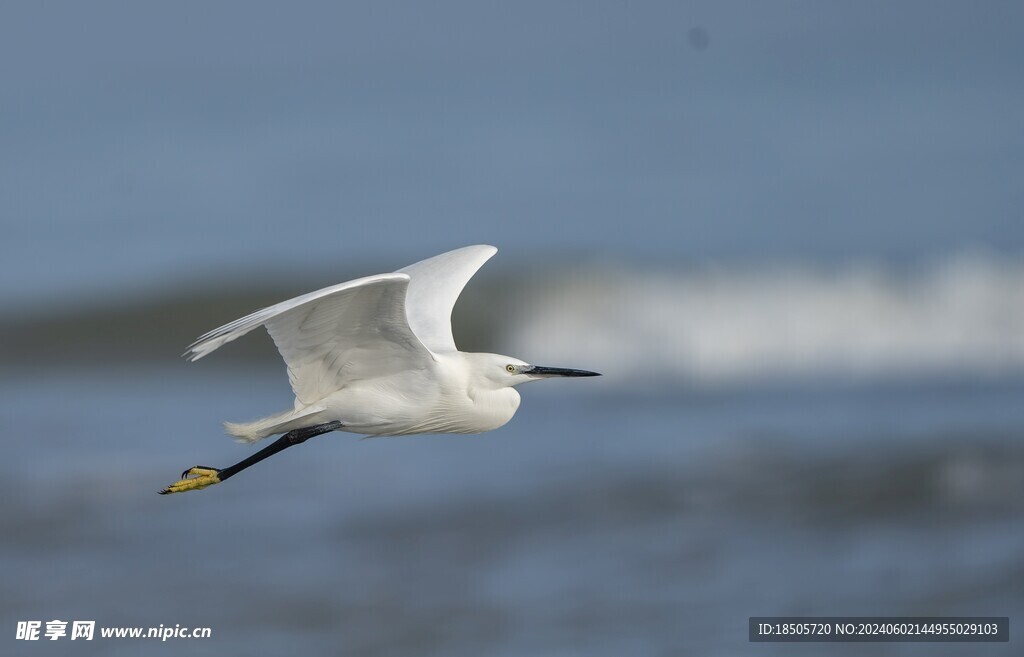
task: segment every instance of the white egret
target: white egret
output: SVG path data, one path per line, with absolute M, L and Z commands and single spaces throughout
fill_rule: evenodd
M 276 442 L 227 469 L 197 466 L 184 471 L 181 480 L 160 491 L 164 494 L 200 489 L 221 482 L 271 455 L 320 434 L 338 430 L 373 436 L 388 436 L 430 433 L 481 433 L 501 427 L 513 417 L 521 401 L 515 385 L 542 378 L 598 376 L 590 371 L 537 366 L 500 354 L 458 352 L 451 332 L 451 312 L 465 284 L 496 251 L 493 246 L 479 245 L 454 250 L 390 273 L 366 277 L 318 290 L 263 309 L 202 335 L 183 355 L 192 362 L 262 325 L 266 327 L 285 362 L 295 399 L 293 408 L 249 423 L 225 423 L 226 431 L 244 441 L 253 442 L 272 435 L 283 434 Z

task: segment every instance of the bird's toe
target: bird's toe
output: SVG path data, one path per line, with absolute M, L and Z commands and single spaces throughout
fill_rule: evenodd
M 166 494 L 184 492 L 192 490 L 199 490 L 214 484 L 220 483 L 219 473 L 219 469 L 206 466 L 195 466 L 184 471 L 180 480 L 159 491 L 159 494 L 166 495 Z

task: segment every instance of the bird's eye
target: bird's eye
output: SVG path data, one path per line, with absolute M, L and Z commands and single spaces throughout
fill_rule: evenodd
M 516 369 L 516 367 L 512 364 L 508 364 L 505 369 L 510 373 L 515 373 Z

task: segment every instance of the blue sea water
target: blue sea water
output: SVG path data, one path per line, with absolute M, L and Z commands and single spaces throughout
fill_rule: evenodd
M 452 655 L 495 654 L 747 653 L 746 618 L 753 615 L 1018 615 L 1023 611 L 1019 580 L 1024 535 L 1020 526 L 1024 456 L 1020 381 L 985 385 L 744 391 L 728 395 L 675 389 L 659 395 L 622 396 L 614 386 L 543 382 L 524 388 L 524 405 L 513 422 L 492 434 L 360 440 L 334 433 L 290 450 L 224 484 L 200 493 L 161 498 L 156 491 L 193 463 L 227 465 L 253 450 L 218 434 L 221 417 L 243 417 L 280 406 L 283 391 L 276 368 L 125 368 L 4 381 L 5 434 L 19 437 L 2 468 L 5 582 L 0 614 L 12 631 L 16 620 L 91 619 L 105 626 L 211 626 L 212 639 L 187 641 L 191 653 L 274 651 Z M 85 654 L 138 654 L 173 649 L 143 639 L 99 642 L 75 649 Z M 933 654 L 934 645 L 844 646 L 850 654 Z M 760 652 L 787 655 L 793 647 L 762 645 Z M 992 645 L 986 652 L 1013 655 L 1012 645 Z

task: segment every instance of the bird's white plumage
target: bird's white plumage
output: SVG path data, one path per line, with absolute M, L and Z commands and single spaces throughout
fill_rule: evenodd
M 409 325 L 421 342 L 434 352 L 456 351 L 451 325 L 451 314 L 457 300 L 466 284 L 474 275 L 497 251 L 496 247 L 485 245 L 476 245 L 458 249 L 424 260 L 400 269 L 397 273 L 407 274 L 411 279 L 406 300 L 406 313 Z
M 394 373 L 408 376 L 433 367 L 439 354 L 456 351 L 450 324 L 451 311 L 465 284 L 496 251 L 494 247 L 483 245 L 462 248 L 411 265 L 394 273 L 371 276 L 335 285 L 278 303 L 206 333 L 190 346 L 184 357 L 193 362 L 262 325 L 266 327 L 287 365 L 290 383 L 295 395 L 294 409 L 254 423 L 226 425 L 231 433 L 250 440 L 291 427 L 300 419 L 313 417 L 331 405 L 323 400 L 352 384 L 372 380 L 382 381 Z
M 409 283 L 408 276 L 392 275 L 388 278 L 369 281 L 300 305 L 266 320 L 265 325 L 287 365 L 290 383 L 295 393 L 297 407 L 313 404 L 341 388 L 348 382 L 386 376 L 394 373 L 426 368 L 433 360 L 433 356 L 413 334 L 405 318 L 404 303 Z

